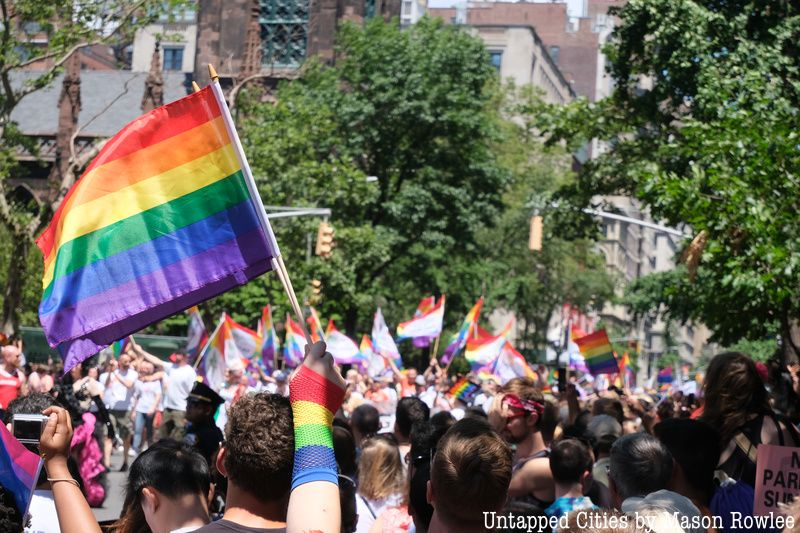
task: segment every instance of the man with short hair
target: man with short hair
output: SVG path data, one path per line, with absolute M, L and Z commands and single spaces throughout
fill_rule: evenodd
M 511 477 L 512 457 L 511 450 L 486 422 L 475 418 L 465 418 L 455 423 L 439 442 L 431 464 L 431 470 L 427 499 L 434 509 L 428 531 L 432 533 L 485 531 L 485 513 L 501 512 L 506 500 Z
M 185 435 L 187 399 L 197 378 L 194 368 L 188 364 L 188 353 L 183 349 L 176 350 L 169 358 L 170 362 L 166 362 L 142 349 L 132 338 L 129 345 L 138 355 L 153 364 L 157 371 L 150 379 L 154 380 L 163 379 L 164 384 L 163 409 L 161 425 L 158 429 L 158 438 L 170 438 L 181 441 Z
M 516 445 L 512 479 L 508 492 L 510 498 L 537 506 L 542 509 L 548 507 L 554 500 L 554 485 L 549 460 L 550 451 L 545 444 L 541 429 L 541 425 L 545 407 L 543 395 L 530 378 L 514 378 L 507 383 L 496 397 L 490 410 L 490 419 L 494 428 L 500 432 L 506 442 Z
M 122 353 L 118 360 L 118 368 L 107 373 L 101 383 L 105 388 L 104 397 L 116 434 L 123 441 L 123 463 L 119 472 L 127 472 L 129 453 L 132 441 L 133 429 L 133 424 L 129 417 L 129 413 L 133 397 L 135 384 L 138 378 L 138 373 L 131 367 L 131 357 L 126 353 Z M 110 442 L 105 445 L 110 447 Z
M 287 506 L 290 492 L 295 449 L 292 410 L 288 399 L 276 394 L 260 393 L 244 395 L 230 407 L 225 432 L 225 441 L 217 456 L 216 463 L 217 469 L 228 481 L 225 513 L 222 519 L 198 529 L 197 533 L 245 532 L 250 533 L 277 533 L 285 531 Z
M 416 422 L 423 422 L 428 420 L 430 416 L 430 409 L 423 401 L 416 397 L 404 397 L 399 400 L 395 414 L 394 434 L 397 439 L 402 460 L 410 450 L 410 435 L 412 426 Z
M 223 439 L 223 434 L 215 423 L 214 416 L 218 408 L 224 401 L 218 394 L 202 382 L 196 382 L 186 400 L 186 434 L 183 441 L 196 447 L 206 459 L 210 467 L 214 466 L 217 451 Z
M 647 433 L 635 433 L 626 435 L 618 439 L 611 448 L 609 468 L 609 490 L 615 507 L 627 513 L 642 513 L 654 510 L 682 523 L 701 524 L 701 516 L 699 510 L 688 498 L 666 489 L 673 473 L 673 456 L 659 440 Z M 704 528 L 683 528 L 690 533 L 703 533 Z
M 18 397 L 27 394 L 24 372 L 21 371 L 21 349 L 16 345 L 8 345 L 1 348 L 0 353 L 0 410 L 6 409 L 11 402 Z

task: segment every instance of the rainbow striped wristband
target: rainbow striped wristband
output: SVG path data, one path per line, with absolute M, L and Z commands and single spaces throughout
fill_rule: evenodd
M 292 491 L 299 485 L 315 481 L 328 481 L 338 485 L 337 468 L 333 445 L 332 424 L 334 413 L 340 408 L 346 391 L 304 365 L 299 370 L 290 383 L 290 399 L 294 420 L 295 448 L 294 465 L 292 479 Z

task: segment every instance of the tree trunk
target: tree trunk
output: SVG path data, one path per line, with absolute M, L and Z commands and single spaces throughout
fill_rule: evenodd
M 782 354 L 783 360 L 781 363 L 781 368 L 788 364 L 796 363 L 800 354 L 800 325 L 797 320 L 789 316 L 789 305 L 785 305 L 780 319 Z
M 2 315 L 2 331 L 7 335 L 11 335 L 17 332 L 19 324 L 19 317 L 18 308 L 21 303 L 22 294 L 27 268 L 27 260 L 30 247 L 30 242 L 28 238 L 15 235 L 14 240 L 13 249 L 9 263 L 4 297 Z

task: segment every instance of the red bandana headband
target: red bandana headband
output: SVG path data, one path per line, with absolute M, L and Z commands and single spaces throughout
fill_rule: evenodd
M 507 406 L 514 408 L 525 410 L 526 412 L 535 413 L 540 417 L 542 416 L 544 409 L 543 403 L 533 400 L 524 400 L 518 397 L 517 395 L 508 393 L 504 396 L 503 401 Z

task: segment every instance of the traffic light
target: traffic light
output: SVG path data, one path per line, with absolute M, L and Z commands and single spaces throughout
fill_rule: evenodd
M 315 254 L 321 257 L 328 258 L 331 256 L 334 245 L 333 239 L 334 235 L 334 228 L 326 222 L 322 222 L 319 226 L 316 243 Z
M 312 297 L 318 300 L 321 295 L 322 286 L 322 282 L 320 280 L 316 279 L 312 279 L 311 281 L 312 293 Z
M 530 218 L 529 250 L 533 251 L 542 251 L 542 242 L 543 228 L 542 217 L 537 215 Z

